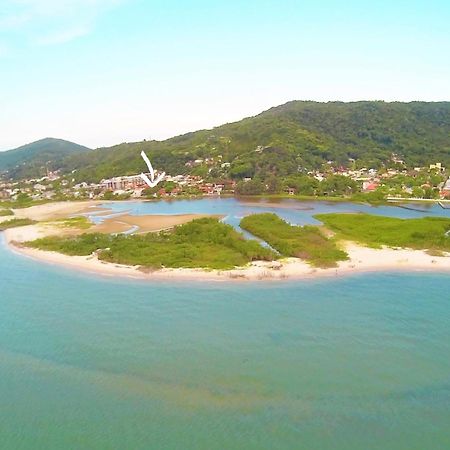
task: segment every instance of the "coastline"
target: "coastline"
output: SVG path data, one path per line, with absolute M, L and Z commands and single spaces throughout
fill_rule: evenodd
M 137 266 L 129 266 L 110 263 L 98 260 L 95 256 L 68 256 L 60 253 L 44 251 L 21 246 L 17 240 L 19 228 L 4 231 L 6 246 L 13 252 L 47 264 L 60 266 L 81 272 L 110 277 L 118 277 L 145 280 L 213 281 L 265 281 L 296 280 L 343 276 L 361 273 L 398 271 L 409 272 L 438 272 L 450 274 L 450 256 L 439 257 L 428 255 L 425 251 L 392 248 L 374 249 L 360 246 L 353 243 L 346 243 L 345 248 L 349 255 L 350 259 L 341 263 L 335 268 L 320 269 L 312 267 L 305 262 L 297 258 L 287 258 L 283 260 L 274 262 L 256 261 L 244 267 L 228 270 L 214 270 L 179 268 L 168 268 L 155 271 L 142 270 Z
M 134 266 L 119 265 L 98 260 L 96 256 L 72 256 L 25 247 L 21 243 L 53 234 L 75 234 L 82 231 L 69 228 L 62 228 L 51 221 L 96 211 L 101 213 L 106 211 L 98 206 L 106 202 L 87 201 L 89 202 L 65 202 L 44 204 L 21 210 L 16 210 L 17 217 L 26 217 L 31 219 L 49 221 L 23 227 L 11 228 L 4 231 L 5 245 L 12 251 L 37 261 L 60 266 L 91 274 L 147 280 L 186 280 L 209 281 L 247 281 L 313 279 L 323 277 L 335 277 L 367 272 L 408 271 L 430 271 L 450 273 L 450 255 L 440 256 L 432 256 L 420 250 L 384 248 L 375 249 L 348 242 L 342 243 L 350 259 L 339 263 L 337 267 L 325 269 L 315 268 L 298 258 L 288 258 L 278 261 L 254 261 L 246 266 L 228 270 L 188 269 L 190 268 L 167 268 L 155 271 L 151 271 Z M 136 225 L 141 232 L 154 231 L 170 228 L 189 221 L 195 218 L 209 216 L 208 214 L 154 215 L 144 216 L 129 216 L 126 212 L 115 215 L 101 224 L 92 226 L 91 231 L 116 232 L 123 232 Z
M 157 232 L 169 229 L 196 219 L 207 217 L 213 217 L 222 218 L 222 215 L 200 214 L 188 214 L 164 215 L 132 216 L 126 213 L 114 215 L 113 217 L 107 218 L 101 223 L 93 227 L 91 231 L 110 234 L 113 233 L 129 233 L 131 230 L 135 230 L 140 233 Z
M 64 201 L 44 203 L 39 205 L 36 205 L 25 208 L 13 209 L 14 217 L 19 218 L 29 218 L 38 221 L 54 220 L 66 218 L 71 215 L 81 214 L 82 213 L 90 210 L 99 209 L 99 205 L 105 204 L 109 203 L 107 201 L 93 200 L 87 200 L 85 201 Z

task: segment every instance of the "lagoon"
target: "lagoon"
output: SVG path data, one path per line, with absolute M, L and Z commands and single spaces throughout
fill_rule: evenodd
M 216 197 L 198 199 L 145 201 L 137 200 L 104 203 L 103 207 L 111 210 L 111 215 L 127 212 L 132 215 L 161 214 L 215 214 L 224 216 L 224 222 L 232 225 L 239 229 L 239 222 L 245 215 L 266 212 L 272 212 L 278 215 L 288 222 L 293 224 L 304 225 L 309 224 L 316 225 L 321 223 L 312 216 L 317 214 L 332 213 L 364 213 L 408 219 L 429 216 L 450 217 L 450 209 L 445 209 L 435 203 L 423 203 L 393 204 L 374 206 L 367 204 L 351 202 L 307 201 L 292 199 L 263 199 L 252 197 L 237 198 L 233 197 L 224 198 Z M 110 216 L 89 214 L 96 223 Z

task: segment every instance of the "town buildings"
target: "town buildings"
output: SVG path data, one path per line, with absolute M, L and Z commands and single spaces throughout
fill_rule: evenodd
M 16 200 L 20 194 L 25 194 L 34 200 L 43 200 L 77 198 L 86 198 L 95 199 L 120 197 L 124 198 L 173 197 L 183 195 L 199 195 L 210 196 L 235 193 L 236 181 L 223 176 L 219 179 L 206 181 L 200 175 L 188 174 L 167 175 L 155 189 L 150 189 L 139 174 L 114 177 L 102 180 L 98 183 L 76 182 L 70 174 L 62 175 L 57 172 L 53 172 L 42 178 L 17 181 L 5 181 L 0 184 L 0 200 Z M 395 155 L 395 167 L 380 169 L 367 167 L 357 168 L 335 167 L 332 161 L 324 165 L 322 169 L 305 172 L 300 176 L 307 176 L 319 183 L 335 175 L 349 178 L 357 183 L 361 192 L 370 193 L 381 189 L 390 197 L 403 197 L 450 198 L 450 178 L 445 178 L 446 169 L 439 161 L 426 167 L 418 167 L 408 170 L 401 158 Z M 211 158 L 192 160 L 189 165 L 195 166 L 203 164 L 209 165 L 214 164 L 223 169 L 229 169 L 229 163 L 222 163 L 221 158 L 215 161 Z M 282 183 L 282 190 L 290 196 L 298 193 L 294 187 Z M 253 180 L 248 177 L 242 180 L 246 182 Z

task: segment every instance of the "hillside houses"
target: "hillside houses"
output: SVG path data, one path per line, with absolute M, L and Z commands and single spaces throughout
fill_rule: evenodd
M 99 183 L 90 183 L 83 181 L 77 183 L 71 174 L 63 176 L 57 172 L 43 178 L 18 181 L 6 181 L 0 184 L 0 199 L 15 201 L 20 194 L 25 194 L 33 200 L 61 200 L 73 198 L 108 199 L 190 196 L 215 196 L 234 193 L 237 184 L 252 182 L 261 187 L 261 194 L 269 190 L 267 181 L 256 177 L 247 177 L 239 179 L 231 179 L 229 173 L 230 163 L 222 163 L 220 158 L 216 158 L 218 167 L 223 170 L 215 170 L 215 178 L 209 172 L 201 177 L 195 170 L 188 174 L 166 175 L 164 179 L 157 187 L 150 189 L 139 174 L 120 176 L 102 179 Z M 330 188 L 321 188 L 328 183 L 336 182 L 342 186 L 346 185 L 339 177 L 352 180 L 348 185 L 354 186 L 341 195 L 348 195 L 360 192 L 368 194 L 382 190 L 382 195 L 394 197 L 435 198 L 450 198 L 450 180 L 442 164 L 438 162 L 422 167 L 408 168 L 401 163 L 400 157 L 396 157 L 396 167 L 383 167 L 379 168 L 365 167 L 356 168 L 353 162 L 350 167 L 337 166 L 331 161 L 315 171 L 304 168 L 286 178 L 278 178 L 278 190 L 271 193 L 285 193 L 289 195 L 328 195 Z M 295 182 L 296 177 L 312 179 L 314 188 L 305 187 L 303 193 Z M 213 158 L 204 158 L 191 161 L 192 166 L 212 164 Z M 290 185 L 288 180 L 295 180 Z

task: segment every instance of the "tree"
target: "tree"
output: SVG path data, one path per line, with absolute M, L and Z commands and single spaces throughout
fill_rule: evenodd
M 171 193 L 176 186 L 176 184 L 172 181 L 168 181 L 164 183 L 162 187 L 164 188 L 167 193 Z
M 239 182 L 236 186 L 235 190 L 236 194 L 241 195 L 259 195 L 265 192 L 265 187 L 261 181 L 256 179 L 257 180 L 252 180 L 245 182 Z
M 286 187 L 295 189 L 298 194 L 302 195 L 311 196 L 316 195 L 319 184 L 318 180 L 312 177 L 304 175 L 300 175 L 296 176 L 290 177 L 284 181 Z
M 17 202 L 20 204 L 26 204 L 31 202 L 32 200 L 30 196 L 26 193 L 19 193 L 17 196 Z
M 282 190 L 282 184 L 278 177 L 272 176 L 267 180 L 267 191 L 269 194 L 273 194 L 280 193 Z
M 412 190 L 412 196 L 415 198 L 423 198 L 424 196 L 424 191 L 421 187 L 417 186 L 414 186 Z
M 353 180 L 347 177 L 340 175 L 333 175 L 323 180 L 320 186 L 320 190 L 325 194 L 342 195 L 348 195 L 354 193 L 358 191 L 358 187 L 357 183 Z
M 251 177 L 254 175 L 254 171 L 253 166 L 249 163 L 236 163 L 238 164 L 232 166 L 230 170 L 230 176 L 233 178 L 240 178 Z

